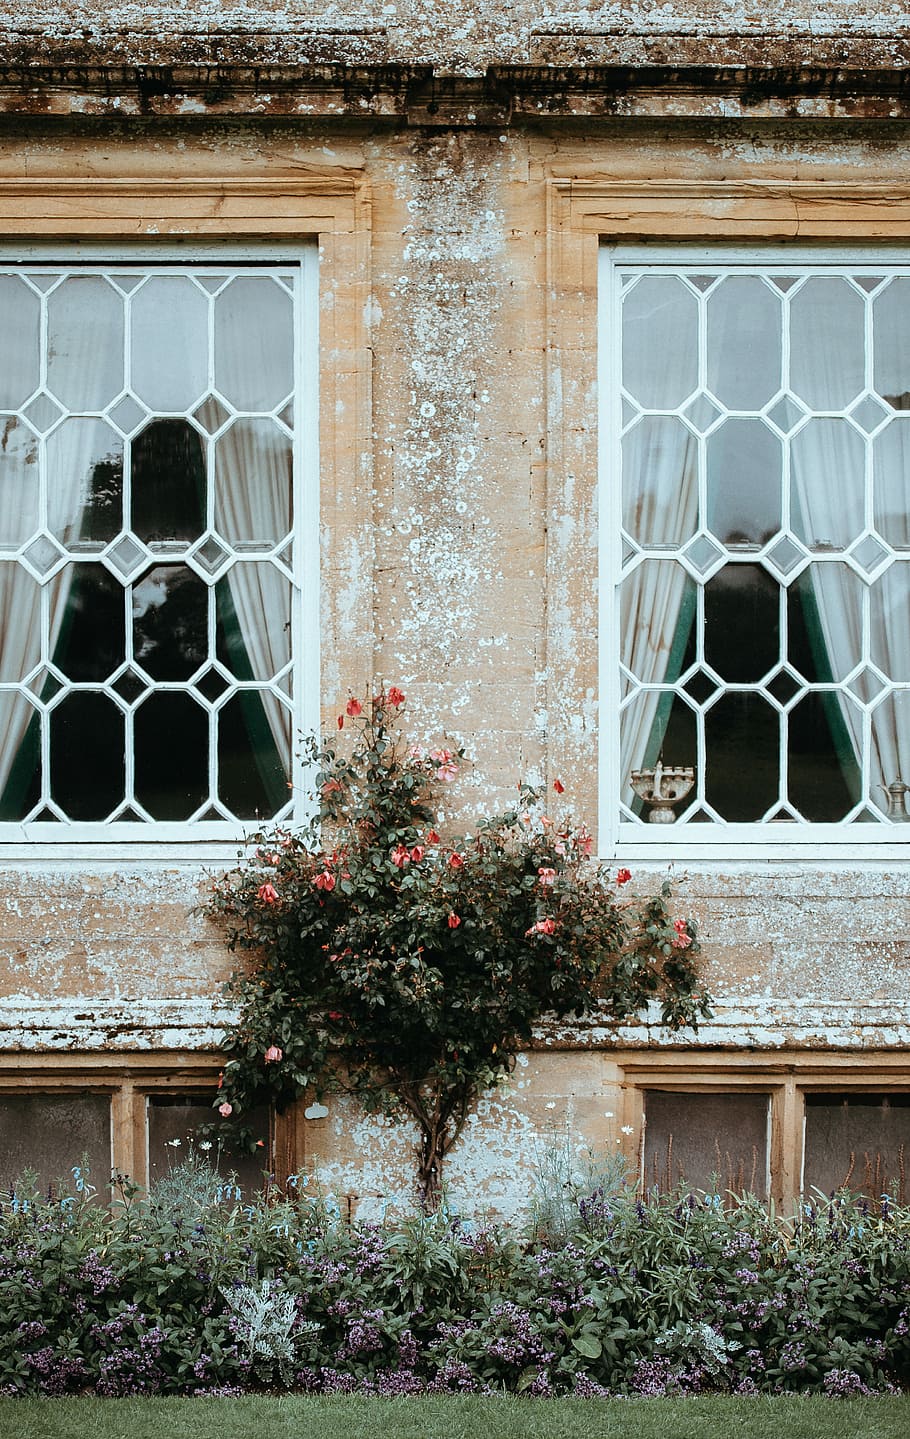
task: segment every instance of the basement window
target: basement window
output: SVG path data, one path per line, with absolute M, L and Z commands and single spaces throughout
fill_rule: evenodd
M 682 1186 L 705 1191 L 740 1194 L 746 1192 L 765 1198 L 769 1188 L 769 1140 L 770 1102 L 768 1094 L 686 1092 L 650 1090 L 645 1093 L 643 1164 L 643 1184 L 666 1193 Z
M 635 842 L 711 838 L 791 842 L 802 837 L 881 840 L 905 837 L 910 766 L 910 402 L 910 266 L 889 256 L 856 259 L 801 252 L 666 258 L 604 249 L 602 279 L 610 298 L 604 345 L 607 406 L 603 473 L 614 516 L 603 525 L 611 669 L 605 676 L 606 712 L 618 715 L 610 745 L 611 809 L 619 818 L 619 837 Z M 660 785 L 665 799 L 659 827 L 650 823 Z
M 270 1117 L 268 1107 L 256 1107 L 244 1120 L 263 1146 L 254 1154 L 229 1152 L 219 1147 L 217 1142 L 208 1139 L 198 1140 L 195 1136 L 197 1128 L 212 1123 L 215 1118 L 210 1095 L 149 1096 L 147 1102 L 148 1173 L 150 1186 L 184 1163 L 203 1161 L 226 1179 L 234 1179 L 244 1198 L 250 1201 L 263 1187 L 265 1174 L 271 1169 Z
M 245 822 L 290 815 L 293 737 L 300 720 L 300 667 L 305 635 L 316 635 L 315 623 L 302 624 L 303 552 L 316 517 L 302 508 L 301 454 L 315 455 L 312 385 L 304 382 L 301 355 L 315 352 L 315 250 L 292 262 L 157 264 L 0 265 L 0 834 L 27 839 L 234 836 Z
M 802 1192 L 820 1191 L 828 1196 L 842 1187 L 875 1199 L 886 1193 L 894 1193 L 901 1204 L 910 1197 L 906 1174 L 910 1166 L 910 1094 L 842 1094 L 806 1094 L 805 1099 L 805 1126 Z
M 109 1095 L 85 1093 L 75 1094 L 0 1094 L 0 1185 L 8 1191 L 27 1170 L 36 1175 L 39 1190 L 46 1193 L 51 1185 L 66 1193 L 94 1193 L 107 1200 L 112 1168 L 111 1100 Z

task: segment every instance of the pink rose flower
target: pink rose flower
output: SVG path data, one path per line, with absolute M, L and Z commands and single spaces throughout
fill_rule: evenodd
M 455 929 L 461 925 L 461 919 L 456 913 L 449 913 L 447 922 L 450 929 Z
M 218 1107 L 218 1111 L 221 1116 L 225 1118 L 229 1117 L 233 1111 L 233 1107 L 229 1102 L 225 1101 Z
M 264 1060 L 266 1063 L 279 1062 L 283 1059 L 283 1052 L 281 1048 L 273 1044 L 271 1044 L 264 1053 Z
M 534 935 L 536 933 L 551 935 L 556 931 L 557 925 L 555 920 L 551 917 L 545 917 L 534 924 L 526 933 L 526 937 Z
M 336 882 L 335 876 L 328 870 L 325 870 L 317 875 L 313 881 L 314 885 L 318 890 L 331 892 L 335 888 Z
M 448 866 L 454 869 L 461 869 L 464 865 L 464 858 L 456 852 L 453 852 L 448 859 Z
M 261 903 L 270 904 L 275 903 L 279 897 L 275 887 L 270 883 L 266 882 L 261 885 L 257 892 L 257 897 Z
M 556 872 L 555 868 L 543 866 L 538 868 L 539 883 L 544 886 L 552 885 L 555 882 Z
M 349 717 L 356 718 L 362 714 L 362 705 L 356 698 L 352 697 L 348 702 L 346 708 L 346 713 Z
M 387 693 L 387 704 L 393 707 L 400 707 L 405 701 L 405 694 L 396 686 L 391 686 Z
M 411 857 L 411 853 L 407 847 L 399 843 L 391 852 L 391 860 L 397 867 L 402 868 L 410 862 Z
M 411 862 L 418 863 L 424 858 L 424 848 L 419 845 L 412 847 L 410 854 Z

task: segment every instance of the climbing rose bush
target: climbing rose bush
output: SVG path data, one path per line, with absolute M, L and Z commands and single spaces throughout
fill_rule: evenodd
M 540 1017 L 599 1013 L 619 1020 L 659 1001 L 663 1023 L 675 1029 L 709 1013 L 697 969 L 698 942 L 693 920 L 671 917 L 669 885 L 646 897 L 626 898 L 629 871 L 612 872 L 593 858 L 590 834 L 544 812 L 536 791 L 523 785 L 513 810 L 478 824 L 471 834 L 448 834 L 439 816 L 441 795 L 458 777 L 464 753 L 457 747 L 406 742 L 399 725 L 406 695 L 394 686 L 362 701 L 352 696 L 337 721 L 338 738 L 308 746 L 315 786 L 313 821 L 300 832 L 279 828 L 258 834 L 237 868 L 215 882 L 204 911 L 224 924 L 231 947 L 249 951 L 249 964 L 234 975 L 229 992 L 239 1016 L 223 1040 L 227 1058 L 215 1106 L 235 1138 L 251 1108 L 268 1101 L 280 1112 L 306 1091 L 320 1098 L 331 1088 L 350 1091 L 367 1110 L 412 1118 L 419 1130 L 418 1191 L 429 1208 L 438 1197 L 441 1168 L 478 1097 L 507 1073 Z

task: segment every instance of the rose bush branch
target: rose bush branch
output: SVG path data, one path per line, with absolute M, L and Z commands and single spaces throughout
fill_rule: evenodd
M 406 697 L 392 686 L 364 702 L 352 697 L 338 723 L 349 743 L 309 741 L 317 801 L 311 825 L 299 832 L 280 828 L 256 835 L 247 858 L 214 885 L 204 911 L 225 924 L 230 945 L 251 951 L 249 964 L 233 976 L 229 991 L 239 1016 L 224 1038 L 227 1059 L 215 1104 L 228 1128 L 238 1129 L 253 1106 L 269 1100 L 280 1113 L 306 1091 L 346 1090 L 369 1111 L 411 1117 L 419 1130 L 418 1190 L 426 1208 L 437 1203 L 442 1166 L 477 1099 L 508 1072 L 541 1016 L 600 1013 L 618 1020 L 658 1001 L 667 1026 L 695 1025 L 709 1004 L 698 977 L 696 927 L 691 920 L 671 918 L 669 885 L 642 900 L 625 899 L 629 871 L 610 872 L 591 857 L 591 837 L 543 814 L 536 791 L 522 785 L 514 810 L 479 824 L 474 834 L 444 838 L 437 827 L 441 791 L 458 776 L 462 750 L 405 745 L 399 723 Z

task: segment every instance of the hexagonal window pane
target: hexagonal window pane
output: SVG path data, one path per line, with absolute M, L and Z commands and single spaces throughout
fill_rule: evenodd
M 134 584 L 132 593 L 133 651 L 138 664 L 155 680 L 187 680 L 208 658 L 208 586 L 184 565 L 160 565 L 149 570 Z
M 18 548 L 39 526 L 39 486 L 38 443 L 32 431 L 16 418 L 10 416 L 0 418 L 0 498 L 2 502 L 3 524 L 2 549 Z
M 16 560 L 1 560 L 0 565 L 0 614 L 19 616 L 19 624 L 6 630 L 3 643 L 0 647 L 0 683 L 17 683 L 38 664 L 40 657 L 40 583 Z
M 207 712 L 188 694 L 180 692 L 163 692 L 152 695 L 136 708 L 134 723 L 135 783 L 136 798 L 148 811 L 154 820 L 186 820 L 198 809 L 209 793 L 208 769 L 209 727 Z
M 889 814 L 889 798 L 887 788 L 897 781 L 905 782 L 904 775 L 910 772 L 910 691 L 900 691 L 889 694 L 872 712 L 871 799 L 875 807 L 885 815 Z
M 98 693 L 78 692 L 66 696 L 50 713 L 50 762 L 52 795 L 71 821 L 102 821 L 124 799 L 125 763 L 124 714 L 110 697 Z
M 72 681 L 80 683 L 104 680 L 125 661 L 125 596 L 123 587 L 108 570 L 97 564 L 77 563 L 67 565 L 61 577 L 66 602 L 53 659 L 58 668 Z
M 757 276 L 726 276 L 707 300 L 707 386 L 727 409 L 759 411 L 781 387 L 781 298 Z
M 36 708 L 25 695 L 5 691 L 0 693 L 0 793 L 0 821 L 10 822 L 23 820 L 31 811 L 40 797 L 40 721 Z
M 889 406 L 896 410 L 910 410 L 910 344 L 907 337 L 910 332 L 910 278 L 896 277 L 873 299 L 873 378 L 876 391 Z
M 723 697 L 705 713 L 706 754 L 705 795 L 709 804 L 728 822 L 756 822 L 777 802 L 779 787 L 780 716 L 763 696 L 747 692 L 736 692 Z
M 756 683 L 777 664 L 780 656 L 779 609 L 780 588 L 760 565 L 736 563 L 727 565 L 705 583 L 704 590 L 704 611 L 705 617 L 704 650 L 706 662 L 726 681 L 732 683 Z
M 47 440 L 47 457 L 51 532 L 67 547 L 79 549 L 100 547 L 109 542 L 121 531 L 123 520 L 123 439 L 104 420 L 77 417 L 67 419 Z
M 845 279 L 834 277 L 815 277 L 808 280 L 791 301 L 791 364 L 790 387 L 811 408 L 817 410 L 844 410 L 865 387 L 865 354 L 864 301 Z
M 898 683 L 910 682 L 910 647 L 907 642 L 910 625 L 910 560 L 895 562 L 871 587 L 871 661 L 891 680 Z
M 165 545 L 197 539 L 205 529 L 206 493 L 206 465 L 204 440 L 191 424 L 181 419 L 154 420 L 133 439 L 131 466 L 132 488 L 132 528 L 138 537 L 150 545 Z
M 729 548 L 760 546 L 781 527 L 782 442 L 762 420 L 733 418 L 728 420 L 710 435 L 706 441 L 708 526 L 717 538 Z
M 292 441 L 273 421 L 261 420 L 237 420 L 216 442 L 214 474 L 215 494 L 215 528 L 228 543 L 239 548 L 272 547 L 280 541 L 292 526 Z
M 219 797 L 237 817 L 244 819 L 265 818 L 274 815 L 286 804 L 289 797 L 290 755 L 290 712 L 276 697 L 265 692 L 246 690 L 237 694 L 218 710 L 218 738 Z
M 67 278 L 48 298 L 48 350 L 47 387 L 65 408 L 75 412 L 104 410 L 124 386 L 123 349 L 124 318 L 122 297 L 99 276 L 79 275 Z
M 291 605 L 291 584 L 272 564 L 238 562 L 215 587 L 216 603 L 216 656 L 240 680 L 271 680 L 291 659 L 290 625 Z
M 39 384 L 40 299 L 19 276 L 0 276 L 0 410 L 19 409 Z
M 668 692 L 640 692 L 622 712 L 621 723 L 623 778 L 623 798 L 635 817 L 646 822 L 653 807 L 634 794 L 628 780 L 632 770 L 653 769 L 660 759 L 665 768 L 695 767 L 697 752 L 697 718 L 694 709 L 678 695 Z M 672 807 L 677 819 L 685 812 L 694 795 L 688 794 Z
M 697 441 L 684 424 L 676 418 L 646 418 L 623 438 L 623 525 L 630 536 L 643 546 L 680 546 L 694 535 L 697 525 Z
M 865 442 L 845 419 L 815 418 L 808 421 L 791 441 L 791 525 L 794 532 L 810 549 L 846 549 L 863 529 L 865 497 Z
M 286 290 L 268 277 L 241 277 L 233 279 L 215 300 L 215 387 L 237 409 L 255 412 L 272 410 L 292 392 L 294 379 L 293 300 Z
M 791 666 L 811 683 L 841 682 L 861 662 L 862 650 L 864 583 L 849 566 L 839 563 L 815 563 L 809 565 L 787 589 L 788 657 Z
M 844 819 L 859 797 L 860 777 L 857 755 L 861 731 L 861 713 L 846 694 L 812 692 L 804 695 L 791 709 L 788 716 L 788 793 L 791 802 L 807 821 L 816 823 L 837 822 Z
M 644 683 L 674 683 L 680 674 L 696 608 L 696 584 L 681 565 L 671 560 L 646 560 L 622 583 L 620 595 L 621 660 L 633 674 Z
M 133 297 L 131 330 L 132 386 L 138 396 L 150 409 L 162 412 L 191 410 L 208 386 L 208 300 L 190 278 L 172 275 L 151 277 Z
M 910 507 L 907 502 L 907 477 L 910 472 L 910 416 L 906 419 L 895 420 L 873 439 L 873 505 L 875 526 L 881 536 L 895 548 L 910 548 Z
M 643 407 L 657 409 L 677 408 L 698 385 L 698 301 L 681 280 L 672 276 L 644 276 L 626 295 L 623 302 L 622 333 L 622 383 Z

